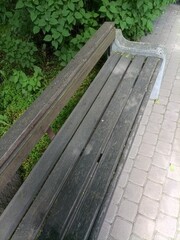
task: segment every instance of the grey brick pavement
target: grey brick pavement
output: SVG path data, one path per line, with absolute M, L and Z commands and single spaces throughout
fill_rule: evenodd
M 143 117 L 137 134 L 130 153 L 118 182 L 102 228 L 100 232 L 98 240 L 180 240 L 180 5 L 171 5 L 155 24 L 154 32 L 143 38 L 143 41 L 165 45 L 168 53 L 167 66 L 164 78 L 162 83 L 158 102 L 154 102 L 150 99 Z

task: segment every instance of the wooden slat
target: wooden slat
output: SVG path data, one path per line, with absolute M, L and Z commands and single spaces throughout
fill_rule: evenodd
M 51 173 L 51 174 L 33 203 L 28 212 L 21 222 L 12 238 L 20 240 L 23 239 L 34 239 L 40 228 L 43 221 L 52 205 L 52 204 L 63 185 L 73 167 L 87 143 L 93 131 L 100 119 L 104 111 L 116 89 L 119 83 L 119 79 L 122 79 L 123 75 L 127 68 L 130 62 L 130 58 L 121 58 L 117 65 L 114 69 L 119 76 L 117 79 L 112 73 L 112 77 L 109 78 L 101 91 L 87 114 L 68 145 L 62 155 L 60 159 Z M 31 229 L 30 234 L 29 229 Z
M 137 115 L 150 81 L 156 68 L 158 62 L 158 58 L 148 58 L 148 59 L 139 77 L 130 97 L 114 130 L 110 140 L 97 168 L 97 171 L 93 177 L 92 182 L 86 192 L 84 198 L 79 207 L 76 214 L 72 220 L 69 224 L 69 228 L 66 233 L 62 239 L 67 239 L 71 238 L 84 240 L 88 238 L 91 229 L 96 216 L 103 200 L 105 194 L 109 185 L 115 169 L 124 147 L 135 119 Z
M 102 90 L 98 96 L 95 102 L 92 106 L 79 127 L 76 132 L 71 141 L 66 148 L 57 164 L 56 165 L 44 186 L 42 188 L 36 199 L 33 203 L 28 212 L 18 227 L 18 228 L 12 239 L 33 239 L 36 235 L 38 231 L 54 200 L 59 192 L 65 181 L 69 173 L 73 167 L 87 143 L 92 133 L 103 113 L 119 83 L 119 79 L 115 78 L 114 75 L 108 79 Z M 128 66 L 130 62 L 130 58 L 121 58 L 114 70 L 118 69 L 117 74 L 119 74 L 119 78 L 121 79 Z M 26 236 L 28 231 L 25 229 L 31 229 L 30 234 L 32 236 Z M 53 188 L 51 187 L 53 184 Z M 21 238 L 19 237 L 24 236 Z
M 112 23 L 105 23 L 87 43 L 67 66 L 57 77 L 53 82 L 34 103 L 12 127 L 4 137 L 0 141 L 0 190 L 4 187 L 14 174 L 30 151 L 40 138 L 47 130 L 51 123 L 68 101 L 69 99 L 74 93 L 102 55 L 112 42 L 115 36 L 115 31 Z
M 124 77 L 111 101 L 104 114 L 87 146 L 86 147 L 81 157 L 69 177 L 53 207 L 49 214 L 47 222 L 43 228 L 43 231 L 39 239 L 47 239 L 47 236 L 51 236 L 53 238 L 56 232 L 59 238 L 61 238 L 65 227 L 69 221 L 71 214 L 76 208 L 76 204 L 83 195 L 84 190 L 88 184 L 88 180 L 93 173 L 94 169 L 96 168 L 97 162 L 103 151 L 105 147 L 113 129 L 122 111 L 131 92 L 133 85 L 141 70 L 141 68 L 145 60 L 145 57 L 135 57 L 135 58 L 128 69 Z M 114 75 L 118 78 L 119 77 L 114 71 Z
M 162 60 L 160 60 L 154 73 L 150 83 L 148 87 L 148 89 L 145 95 L 137 116 L 133 124 L 133 128 L 132 128 L 124 149 L 122 154 L 118 163 L 118 165 L 113 175 L 112 181 L 111 182 L 109 186 L 102 204 L 95 221 L 92 228 L 91 232 L 88 238 L 88 240 L 93 240 L 98 239 L 99 234 L 103 223 L 111 200 L 116 187 L 125 162 L 126 162 L 127 159 L 135 137 L 142 118 L 145 109 L 149 100 L 153 87 L 158 75 L 160 68 L 162 64 Z
M 38 163 L 28 178 L 18 192 L 15 197 L 10 204 L 3 214 L 0 219 L 0 224 L 4 225 L 8 220 L 7 228 L 3 228 L 3 231 L 0 231 L 0 238 L 4 239 L 6 236 L 10 236 L 15 229 L 18 223 L 24 214 L 24 213 L 36 194 L 39 190 L 46 178 L 49 174 L 59 157 L 63 152 L 70 139 L 72 138 L 84 116 L 86 116 L 86 124 L 89 126 L 93 124 L 95 127 L 96 122 L 93 123 L 93 119 L 98 118 L 99 114 L 99 118 L 103 109 L 95 110 L 99 113 L 95 113 L 94 118 L 90 120 L 86 114 L 86 113 L 91 106 L 95 99 L 98 93 L 103 88 L 104 84 L 108 87 L 105 87 L 112 92 L 112 89 L 110 90 L 106 82 L 109 75 L 113 69 L 118 60 L 120 56 L 116 54 L 105 64 L 102 70 L 87 91 L 65 124 L 56 137 L 53 142 Z M 48 183 L 53 185 L 53 188 L 48 186 L 47 189 L 52 190 L 52 198 L 56 191 L 59 186 L 55 178 L 54 183 L 52 177 L 52 182 Z M 122 68 L 129 64 L 129 60 L 125 59 L 121 59 Z M 54 173 L 55 177 L 58 178 L 58 170 L 56 165 L 57 173 L 55 170 Z M 72 163 L 71 158 L 69 160 L 68 158 L 70 168 Z M 62 164 L 60 161 L 59 166 L 61 172 Z M 67 154 L 73 154 L 71 149 Z M 67 164 L 67 159 L 64 157 L 65 164 Z M 114 82 L 114 91 L 116 88 L 116 83 Z M 45 195 L 49 192 L 45 190 L 44 193 Z M 63 175 L 66 175 L 66 172 L 63 172 Z M 50 201 L 51 203 L 51 196 L 49 196 Z M 99 103 L 102 101 L 100 97 Z M 60 179 L 59 181 L 61 185 L 62 184 Z M 42 203 L 41 208 L 44 208 Z M 105 100 L 108 102 L 108 98 Z M 81 141 L 83 144 L 83 138 Z M 102 94 L 105 95 L 105 92 Z

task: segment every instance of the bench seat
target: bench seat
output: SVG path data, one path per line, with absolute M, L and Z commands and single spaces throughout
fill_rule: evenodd
M 55 137 L 39 161 L 2 214 L 0 220 L 0 226 L 3 226 L 0 232 L 0 239 L 23 240 L 30 240 L 34 239 L 45 240 L 53 240 L 57 239 L 68 240 L 82 240 L 89 239 L 96 222 L 99 215 L 113 177 L 120 166 L 121 170 L 124 163 L 124 154 L 128 154 L 130 147 L 129 141 L 131 135 L 134 136 L 142 115 L 142 111 L 145 107 L 160 68 L 162 64 L 162 60 L 157 57 L 116 53 L 112 53 L 64 125 Z

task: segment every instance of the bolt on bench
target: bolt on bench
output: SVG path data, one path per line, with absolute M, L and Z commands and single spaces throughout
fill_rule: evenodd
M 126 159 L 145 107 L 151 93 L 157 96 L 165 65 L 165 54 L 162 48 L 148 44 L 130 42 L 124 39 L 120 31 L 115 29 L 113 23 L 104 23 L 101 27 L 57 77 L 0 141 L 0 190 L 4 191 L 25 158 L 43 134 L 48 131 L 50 125 L 80 85 L 106 50 L 111 46 L 111 53 L 104 65 L 72 113 L 51 143 L 18 191 L 0 216 L 0 239 L 25 240 L 36 239 L 43 240 L 50 239 L 76 240 L 95 239 L 107 207 L 107 203 L 111 195 L 113 183 L 120 172 Z M 151 91 L 156 81 L 153 92 Z

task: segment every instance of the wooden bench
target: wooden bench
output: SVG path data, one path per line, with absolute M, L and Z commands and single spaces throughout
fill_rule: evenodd
M 26 180 L 19 189 L 0 217 L 0 240 L 56 239 L 83 240 L 97 237 L 102 221 L 115 184 L 115 180 L 120 173 L 129 151 L 141 118 L 154 84 L 156 80 L 161 81 L 164 65 L 163 50 L 158 46 L 152 46 L 148 44 L 132 43 L 123 38 L 120 31 L 116 31 L 112 23 L 105 23 L 79 52 L 75 57 L 17 122 L 12 127 L 0 141 L 0 189 L 4 189 L 10 181 L 30 151 L 44 133 L 48 131 L 50 125 L 70 98 L 104 53 L 111 45 L 111 53 L 104 65 L 72 113 L 35 166 Z

